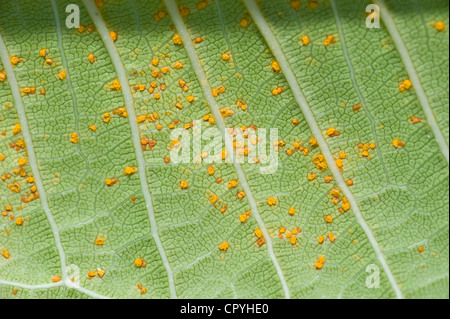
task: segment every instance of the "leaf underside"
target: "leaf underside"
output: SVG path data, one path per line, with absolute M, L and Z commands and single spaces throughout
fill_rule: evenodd
M 96 1 L 98 7 L 86 5 L 88 1 L 4 0 L 0 2 L 0 77 L 0 122 L 0 212 L 4 212 L 0 217 L 0 298 L 359 298 L 448 298 L 449 238 L 449 170 L 445 154 L 449 138 L 449 69 L 448 1 L 390 0 L 384 3 L 406 51 L 393 38 L 381 11 L 381 28 L 366 28 L 366 1 L 308 1 L 262 0 L 257 3 L 263 18 L 260 24 L 246 6 L 254 1 L 156 1 L 144 0 Z M 260 174 L 260 164 L 164 163 L 170 151 L 172 122 L 176 128 L 200 119 L 201 129 L 217 128 L 221 120 L 225 127 L 278 128 L 279 139 L 286 143 L 279 150 L 279 166 L 274 174 Z M 311 160 L 328 149 L 336 160 L 344 152 L 342 173 L 331 162 L 323 171 Z M 81 29 L 66 28 L 66 6 L 72 2 L 80 8 Z M 262 31 L 264 26 L 272 33 L 287 63 L 278 71 L 272 67 L 278 56 Z M 367 287 L 370 264 L 380 271 L 379 289 Z M 417 75 L 420 84 L 401 91 L 398 86 L 413 73 Z M 311 147 L 310 139 L 314 136 L 311 122 L 319 128 L 325 143 Z M 202 118 L 224 108 L 230 114 L 211 123 Z M 285 233 L 280 235 L 281 226 L 289 232 L 300 227 L 295 246 Z M 101 25 L 117 34 L 116 40 L 102 38 Z M 258 228 L 268 234 L 260 247 L 254 231 Z M 345 190 L 356 205 L 342 209 Z M 157 141 L 152 149 L 140 147 L 141 138 Z M 184 32 L 188 30 L 182 44 L 176 44 L 173 37 Z M 119 90 L 111 89 L 112 82 L 126 77 Z M 287 80 L 288 69 L 294 73 L 298 88 Z M 208 91 L 223 86 L 226 90 L 214 97 Z M 238 217 L 249 210 L 253 214 L 243 223 Z M 125 167 L 136 167 L 136 173 L 124 176 Z M 338 203 L 333 203 L 332 189 L 339 190 Z M 339 131 L 339 136 L 327 136 L 329 127 Z M 322 255 L 326 259 L 320 270 L 315 264 Z M 217 247 L 225 241 L 230 245 L 225 252 Z M 135 259 L 143 259 L 147 267 L 138 267 Z M 374 144 L 364 157 L 364 144 Z M 300 95 L 307 101 L 301 108 L 297 100 Z M 445 30 L 437 30 L 437 21 L 445 23 Z M 117 179 L 117 183 L 108 187 L 106 179 Z M 186 81 L 187 92 L 180 87 L 179 80 Z M 392 145 L 397 139 L 404 143 L 403 148 Z M 237 187 L 227 187 L 231 180 L 239 181 Z M 177 14 L 169 13 L 172 5 L 178 6 Z M 245 198 L 239 199 L 237 194 L 247 189 Z M 295 141 L 309 153 L 294 148 Z M 205 76 L 207 83 L 199 82 L 199 73 Z M 334 218 L 331 223 L 324 222 L 325 215 Z M 280 94 L 273 94 L 274 88 L 284 88 Z M 148 91 L 153 81 L 157 84 L 153 92 Z M 405 60 L 405 52 L 412 62 L 412 68 Z M 187 181 L 188 188 L 180 188 L 181 181 Z M 148 115 L 156 113 L 158 118 L 149 120 Z M 328 35 L 335 40 L 326 46 Z M 26 92 L 25 88 L 35 88 L 35 93 Z M 143 92 L 134 87 L 144 85 Z

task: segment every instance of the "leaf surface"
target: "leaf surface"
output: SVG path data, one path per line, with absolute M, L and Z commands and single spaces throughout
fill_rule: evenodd
M 0 141 L 1 170 L 0 193 L 0 298 L 439 298 L 448 298 L 448 197 L 448 82 L 448 1 L 375 1 L 381 9 L 381 28 L 366 28 L 366 1 L 302 1 L 297 8 L 297 1 L 148 1 L 140 0 L 102 1 L 7 1 L 0 2 L 0 70 L 7 76 L 0 80 Z M 174 129 L 185 127 L 186 132 L 216 130 L 224 138 L 228 128 L 278 129 L 278 166 L 274 174 L 260 174 L 261 163 L 167 163 Z M 71 2 L 80 7 L 80 29 L 66 28 L 66 6 Z M 400 91 L 399 84 L 410 78 L 413 87 Z M 260 229 L 266 242 L 258 246 L 255 230 Z M 322 155 L 327 166 L 322 170 L 313 162 Z M 153 147 L 142 147 L 142 138 L 157 142 Z M 371 288 L 373 275 L 379 273 L 379 287 Z M 220 148 L 231 153 L 234 146 L 221 142 Z M 435 26 L 439 20 L 447 26 L 440 32 Z M 226 252 L 218 248 L 224 241 L 230 245 Z M 245 223 L 238 217 L 251 211 Z M 320 256 L 326 259 L 320 268 L 316 265 Z M 124 175 L 126 167 L 135 171 Z M 395 140 L 405 143 L 396 148 Z

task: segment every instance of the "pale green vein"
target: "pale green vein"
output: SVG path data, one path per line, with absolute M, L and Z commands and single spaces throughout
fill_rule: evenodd
M 116 71 L 123 95 L 131 129 L 133 143 L 138 164 L 138 172 L 141 186 L 146 205 L 151 226 L 151 232 L 160 255 L 168 277 L 170 296 L 172 298 L 176 298 L 176 291 L 174 283 L 173 273 L 158 233 L 158 227 L 156 221 L 151 197 L 147 182 L 146 173 L 146 165 L 140 142 L 139 131 L 137 124 L 137 120 L 131 91 L 125 69 L 107 28 L 103 19 L 93 1 L 87 0 L 82 0 L 99 33 Z
M 375 0 L 374 3 L 378 5 L 380 9 L 380 16 L 383 22 L 391 36 L 399 53 L 413 87 L 421 104 L 429 125 L 443 155 L 448 165 L 449 163 L 449 148 L 443 135 L 439 128 L 425 92 L 420 81 L 408 51 L 396 26 L 383 0 Z
M 75 94 L 72 83 L 69 69 L 62 42 L 62 36 L 61 25 L 57 5 L 55 0 L 51 0 L 52 8 L 54 13 L 56 30 L 58 41 L 58 46 L 61 56 L 62 63 L 66 74 L 66 79 L 69 91 L 71 96 L 74 109 L 75 131 L 78 135 L 78 120 L 79 122 L 78 116 L 77 103 Z M 89 163 L 84 156 L 81 151 L 81 142 L 77 143 L 77 148 L 79 152 L 85 161 L 89 171 Z
M 241 74 L 243 73 L 235 59 L 235 55 L 233 54 L 233 50 L 231 42 L 229 40 L 227 32 L 222 15 L 221 5 L 220 4 L 220 0 L 217 0 L 216 3 L 217 10 L 218 14 L 218 18 L 220 22 L 221 28 L 223 35 L 228 47 L 228 49 L 233 57 L 233 62 L 237 72 Z
M 20 288 L 33 290 L 36 289 L 46 289 L 61 286 L 65 286 L 65 283 L 62 281 L 56 283 L 42 284 L 35 285 L 31 285 L 15 282 L 5 280 L 1 280 L 0 278 L 0 285 L 7 285 Z
M 74 106 L 75 122 L 76 129 L 75 130 L 78 134 L 78 121 L 77 104 L 69 70 L 67 60 L 65 56 L 64 50 L 62 42 L 62 36 L 61 25 L 57 5 L 55 0 L 51 0 L 52 8 L 54 13 L 56 30 L 58 41 L 58 47 L 60 51 L 62 63 L 66 74 L 66 79 L 70 94 L 71 94 L 72 100 Z M 79 147 L 79 142 L 78 145 Z
M 378 139 L 375 129 L 375 121 L 372 116 L 368 109 L 364 98 L 362 94 L 356 81 L 355 73 L 348 52 L 346 44 L 343 30 L 335 0 L 330 0 L 337 27 L 340 39 L 339 39 L 342 46 L 343 54 L 349 69 L 351 81 L 365 112 L 367 116 L 371 122 L 372 134 L 374 138 L 376 146 L 376 151 L 380 159 L 381 164 L 388 183 L 390 184 L 390 180 L 383 158 L 382 153 L 379 146 Z
M 217 104 L 214 97 L 211 92 L 211 88 L 207 80 L 206 75 L 202 67 L 194 47 L 188 31 L 178 10 L 178 7 L 174 0 L 163 0 L 179 34 L 183 40 L 183 43 L 195 74 L 199 81 L 202 88 L 203 93 L 213 115 L 216 120 L 216 124 L 223 134 L 225 141 L 226 150 L 228 154 L 234 154 L 231 141 L 226 133 L 225 126 Z M 286 298 L 290 299 L 290 292 L 280 265 L 274 253 L 272 241 L 269 233 L 263 222 L 258 210 L 257 205 L 249 186 L 245 175 L 238 161 L 233 156 L 233 164 L 240 183 L 245 192 L 252 210 L 252 213 L 265 237 L 269 256 L 273 263 L 279 278 Z
M 90 290 L 84 288 L 78 285 L 73 286 L 69 287 L 81 292 L 93 298 L 98 299 L 111 299 L 111 298 L 97 293 Z
M 70 284 L 67 284 L 67 282 L 61 281 L 56 283 L 44 284 L 32 285 L 9 281 L 0 279 L 0 285 L 6 285 L 18 288 L 33 290 L 42 289 L 48 289 L 56 287 L 64 287 L 76 290 L 81 292 L 93 298 L 100 299 L 109 299 L 109 297 L 99 294 L 79 286 L 78 284 L 75 284 L 70 281 Z
M 302 92 L 299 84 L 279 44 L 256 3 L 255 0 L 243 0 L 249 12 L 278 62 L 284 74 L 293 93 L 295 99 L 300 107 L 305 118 L 309 126 L 319 145 L 321 151 L 325 157 L 330 170 L 334 176 L 337 184 L 350 203 L 356 219 L 364 231 L 376 254 L 378 260 L 382 266 L 395 293 L 397 298 L 403 298 L 402 293 L 387 263 L 384 255 L 370 228 L 364 219 L 360 210 L 356 199 L 346 184 L 337 166 L 330 150 L 319 126 Z
M 60 260 L 61 268 L 61 275 L 64 282 L 68 280 L 67 275 L 66 258 L 61 241 L 58 227 L 54 219 L 48 204 L 47 194 L 43 185 L 38 165 L 30 131 L 18 83 L 10 60 L 10 56 L 7 48 L 2 36 L 0 34 L 0 56 L 6 72 L 14 102 L 17 112 L 27 150 L 29 163 L 34 177 L 36 186 L 38 190 L 42 207 L 45 213 L 53 233 Z

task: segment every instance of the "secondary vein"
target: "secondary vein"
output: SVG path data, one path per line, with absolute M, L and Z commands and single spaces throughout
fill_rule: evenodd
M 34 289 L 46 289 L 61 286 L 65 286 L 65 283 L 62 281 L 56 283 L 42 284 L 33 285 L 20 283 L 18 282 L 14 282 L 6 280 L 1 280 L 0 278 L 0 285 L 7 285 L 20 288 L 33 290 Z
M 57 36 L 58 42 L 58 46 L 61 56 L 62 63 L 66 74 L 66 79 L 68 87 L 72 100 L 74 111 L 73 110 L 75 122 L 75 131 L 78 135 L 78 124 L 79 120 L 77 104 L 76 96 L 73 87 L 67 61 L 64 50 L 62 41 L 62 37 L 61 24 L 59 16 L 57 4 L 55 0 L 51 0 L 52 8 L 54 13 L 56 29 Z M 81 151 L 81 141 L 77 145 L 78 151 L 84 160 L 89 171 L 89 163 Z
M 357 83 L 353 66 L 349 56 L 345 40 L 344 33 L 335 1 L 331 0 L 331 4 L 337 27 L 344 56 L 349 69 L 351 81 L 365 112 L 371 123 L 372 133 L 374 137 L 375 142 L 376 146 L 376 151 L 380 159 L 381 164 L 388 183 L 391 184 L 390 179 L 384 162 L 382 153 L 379 147 L 378 138 L 376 134 L 375 127 L 375 121 L 367 107 L 365 100 Z
M 380 9 L 380 15 L 384 24 L 391 36 L 398 51 L 407 72 L 410 80 L 422 107 L 430 127 L 442 153 L 448 165 L 449 165 L 449 149 L 446 141 L 438 125 L 424 90 L 408 51 L 405 45 L 393 19 L 383 0 L 375 0 L 374 3 L 378 5 Z
M 378 260 L 382 266 L 396 295 L 397 298 L 403 298 L 402 293 L 387 263 L 384 255 L 369 226 L 363 217 L 358 205 L 357 201 L 353 194 L 348 187 L 339 171 L 332 154 L 322 134 L 322 132 L 302 92 L 299 84 L 279 44 L 261 12 L 258 6 L 254 0 L 243 0 L 249 12 L 280 66 L 284 74 L 293 93 L 295 99 L 300 107 L 313 135 L 316 139 L 320 149 L 326 159 L 328 166 L 334 177 L 337 184 L 350 203 L 356 219 L 364 231 L 375 252 Z
M 138 171 L 141 187 L 145 201 L 149 219 L 151 226 L 151 232 L 168 276 L 170 296 L 172 298 L 177 298 L 173 274 L 172 270 L 159 236 L 158 229 L 151 197 L 147 182 L 146 173 L 146 165 L 142 150 L 140 143 L 139 133 L 132 95 L 125 69 L 107 28 L 103 19 L 93 1 L 87 0 L 82 0 L 99 33 L 116 71 L 121 86 L 125 104 L 128 113 L 128 117 L 131 129 L 133 144 L 138 164 Z
M 194 47 L 187 29 L 178 10 L 178 7 L 174 0 L 164 0 L 165 4 L 179 34 L 183 40 L 183 44 L 187 53 L 193 69 L 201 85 L 203 93 L 212 113 L 213 113 L 217 125 L 224 137 L 228 154 L 234 154 L 231 142 L 228 135 L 225 130 L 225 126 L 217 104 L 214 97 L 211 92 L 211 88 L 209 84 Z M 285 278 L 274 252 L 271 237 L 259 213 L 256 202 L 247 181 L 246 177 L 240 164 L 233 158 L 233 163 L 236 173 L 248 199 L 252 212 L 260 228 L 264 235 L 266 242 L 269 256 L 274 265 L 282 286 L 286 298 L 290 299 L 290 292 Z
M 24 140 L 25 140 L 29 163 L 31 168 L 37 189 L 38 189 L 41 205 L 45 213 L 53 233 L 60 260 L 61 270 L 61 274 L 63 281 L 68 280 L 67 276 L 66 257 L 61 241 L 58 227 L 56 223 L 49 207 L 47 196 L 40 173 L 32 140 L 24 107 L 14 70 L 9 58 L 9 53 L 2 36 L 0 34 L 0 53 L 1 59 L 7 74 L 7 78 L 10 84 L 11 91 L 21 127 Z

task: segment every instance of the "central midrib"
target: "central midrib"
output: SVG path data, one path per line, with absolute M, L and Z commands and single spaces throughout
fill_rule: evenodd
M 220 130 L 225 139 L 226 151 L 230 154 L 234 153 L 229 137 L 225 130 L 225 126 L 217 104 L 211 92 L 211 88 L 207 80 L 206 75 L 202 67 L 193 45 L 192 41 L 174 0 L 163 0 L 179 34 L 183 40 L 183 44 L 187 53 L 193 69 L 199 81 L 205 98 Z M 240 184 L 244 190 L 252 211 L 252 213 L 264 235 L 269 256 L 275 267 L 283 289 L 286 298 L 290 299 L 290 292 L 280 265 L 274 253 L 272 241 L 269 233 L 259 213 L 256 202 L 249 186 L 245 175 L 240 165 L 237 160 L 233 159 L 233 164 L 239 179 Z

